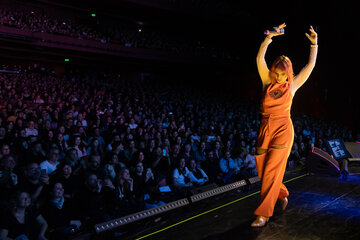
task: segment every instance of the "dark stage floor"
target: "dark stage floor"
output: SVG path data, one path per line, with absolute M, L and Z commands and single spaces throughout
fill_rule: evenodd
M 351 176 L 346 180 L 331 177 L 303 175 L 295 180 L 293 174 L 287 174 L 286 179 L 293 179 L 286 183 L 290 193 L 288 208 L 283 213 L 278 205 L 276 206 L 274 214 L 265 228 L 254 229 L 249 226 L 254 219 L 253 211 L 257 206 L 259 198 L 259 186 L 254 187 L 248 192 L 239 193 L 235 191 L 220 197 L 201 201 L 197 206 L 192 206 L 172 214 L 170 219 L 165 217 L 149 230 L 139 232 L 130 238 L 135 239 L 169 239 L 173 240 L 180 239 L 206 239 L 210 240 L 221 239 L 264 239 L 268 240 L 279 239 L 302 239 L 324 239 L 328 240 L 335 239 L 360 239 L 360 176 Z

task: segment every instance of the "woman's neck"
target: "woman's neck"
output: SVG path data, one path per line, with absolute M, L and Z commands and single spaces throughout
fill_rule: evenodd
M 65 175 L 62 176 L 66 179 L 69 179 L 71 175 L 72 174 L 67 175 L 69 174 Z
M 41 181 L 38 179 L 34 179 L 28 178 L 28 181 L 35 185 L 36 185 Z
M 18 207 L 14 210 L 14 214 L 15 213 L 20 215 L 25 213 L 25 209 L 27 209 L 22 207 Z
M 57 197 L 55 198 L 51 199 L 58 202 L 60 202 L 61 201 L 63 197 Z
M 55 165 L 57 162 L 57 160 L 55 159 L 49 159 L 48 162 L 53 165 Z

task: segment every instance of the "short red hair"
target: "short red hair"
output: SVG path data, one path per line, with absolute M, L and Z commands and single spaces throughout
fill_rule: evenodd
M 292 82 L 294 78 L 294 74 L 291 60 L 287 57 L 283 55 L 281 56 L 279 56 L 274 62 L 271 67 L 270 72 L 270 78 L 273 83 L 274 79 L 274 75 L 272 74 L 271 73 L 273 73 L 277 70 L 285 71 L 287 76 L 287 79 L 288 83 L 292 83 Z

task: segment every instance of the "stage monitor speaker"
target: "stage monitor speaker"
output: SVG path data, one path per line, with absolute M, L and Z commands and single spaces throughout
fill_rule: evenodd
M 344 143 L 346 148 L 349 153 L 350 157 L 346 160 L 348 160 L 348 170 L 349 174 L 355 175 L 353 174 L 359 175 L 360 173 L 360 142 L 346 142 Z
M 313 147 L 313 148 L 307 159 L 307 165 L 309 172 L 319 174 L 326 175 L 339 176 L 340 174 L 340 167 L 338 161 L 336 160 L 331 156 L 327 153 L 320 149 L 315 147 Z
M 360 158 L 360 142 L 345 142 L 344 144 L 347 150 L 351 156 L 349 157 L 354 158 Z

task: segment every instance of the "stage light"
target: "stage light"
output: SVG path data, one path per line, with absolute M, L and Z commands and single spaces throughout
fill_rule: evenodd
M 64 60 L 65 62 L 69 62 L 71 60 L 69 58 L 65 58 Z
M 253 177 L 248 179 L 251 185 L 252 184 L 259 182 L 260 180 L 258 176 Z
M 234 189 L 239 188 L 246 185 L 246 181 L 245 180 L 241 180 L 227 185 L 210 190 L 205 192 L 194 195 L 190 197 L 191 202 L 196 202 L 222 193 L 233 190 Z
M 106 222 L 98 224 L 95 225 L 95 231 L 98 233 L 106 231 L 120 226 L 146 218 L 171 210 L 188 205 L 189 205 L 189 203 L 188 199 L 184 198 L 170 203 L 140 212 L 120 218 L 116 219 Z
M 91 13 L 91 17 L 96 17 L 96 13 Z
M 94 226 L 96 233 L 100 233 L 106 231 L 137 221 L 143 219 L 153 216 L 178 208 L 189 205 L 191 200 L 192 203 L 217 195 L 248 185 L 245 180 L 241 180 L 224 186 L 219 187 L 191 196 L 189 201 L 187 198 L 185 198 L 172 202 L 166 204 L 161 206 L 139 212 L 123 217 L 106 222 L 100 223 Z M 259 181 L 258 177 L 254 177 L 249 179 L 250 183 L 254 183 Z

